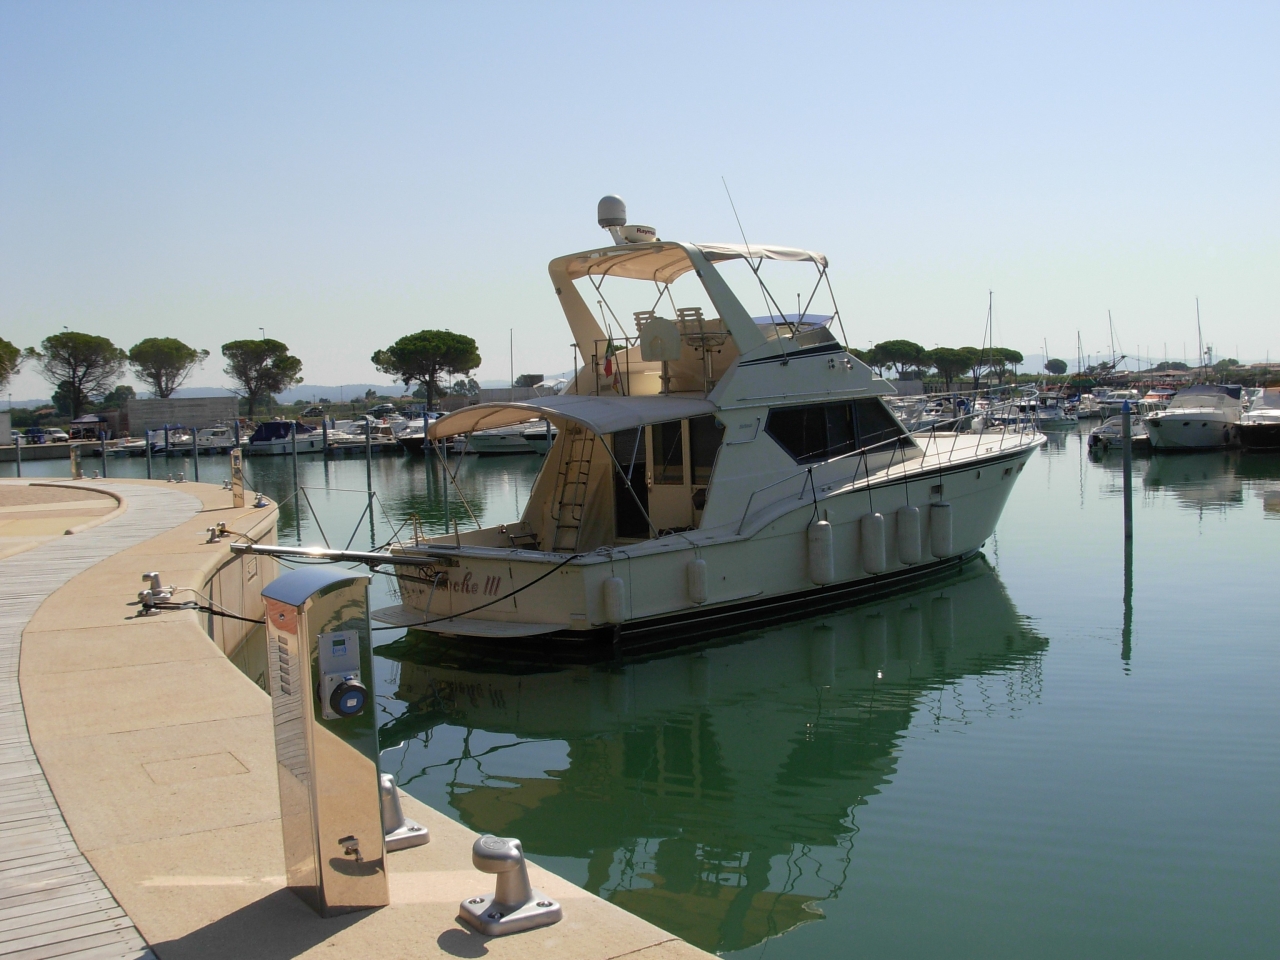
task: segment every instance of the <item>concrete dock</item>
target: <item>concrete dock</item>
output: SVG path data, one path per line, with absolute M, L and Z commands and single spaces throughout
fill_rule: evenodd
M 80 480 L 37 486 L 6 480 L 0 488 L 0 594 L 0 907 L 0 957 L 284 958 L 342 954 L 384 960 L 425 957 L 706 958 L 708 954 L 530 863 L 532 883 L 564 904 L 565 919 L 554 926 L 498 939 L 479 936 L 456 919 L 459 900 L 491 888 L 493 880 L 472 868 L 469 848 L 477 835 L 444 815 L 402 794 L 406 814 L 431 828 L 431 844 L 387 855 L 392 904 L 385 908 L 323 920 L 285 888 L 270 699 L 229 660 L 245 628 L 189 610 L 137 618 L 142 573 L 159 570 L 164 581 L 256 617 L 257 592 L 275 573 L 264 558 L 232 556 L 227 539 L 207 544 L 206 527 L 224 521 L 234 538 L 273 542 L 276 510 L 231 507 L 231 494 L 210 484 Z M 5 520 L 25 515 L 44 524 L 6 534 Z

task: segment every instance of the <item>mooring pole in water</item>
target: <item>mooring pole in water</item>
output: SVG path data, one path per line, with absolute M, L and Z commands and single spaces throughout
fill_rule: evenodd
M 329 444 L 328 415 L 322 416 L 322 440 L 323 456 L 327 458 L 329 454 Z
M 166 457 L 168 457 L 172 454 L 172 450 L 170 446 L 170 439 L 169 426 L 166 422 L 164 426 L 164 444 Z
M 101 474 L 104 479 L 108 477 L 107 464 L 106 441 L 105 431 L 99 431 L 100 449 L 100 453 L 102 461 L 102 467 Z
M 1132 654 L 1133 598 L 1133 545 L 1131 539 L 1126 539 L 1124 546 L 1124 582 L 1122 635 L 1121 656 L 1127 673 Z
M 366 472 L 368 507 L 371 529 L 371 540 L 376 539 L 374 532 L 374 506 L 373 501 L 374 495 L 372 481 L 372 422 L 366 420 L 365 428 L 366 436 Z
M 200 478 L 199 472 L 198 447 L 198 429 L 193 427 L 192 430 L 192 447 L 193 469 L 193 474 L 195 482 L 199 482 Z
M 299 489 L 298 461 L 297 456 L 297 421 L 291 421 L 291 447 L 293 474 L 295 493 L 295 499 Z
M 20 432 L 19 436 L 14 438 L 15 451 L 16 477 L 22 477 L 22 469 L 21 446 L 22 435 Z
M 1132 507 L 1132 447 L 1131 414 L 1129 400 L 1124 400 L 1122 407 L 1122 442 L 1124 537 L 1126 542 L 1131 541 L 1133 536 Z
M 149 430 L 144 430 L 145 440 L 145 450 L 147 473 L 147 477 L 149 480 L 153 478 L 152 473 L 153 468 L 152 461 L 152 449 Z

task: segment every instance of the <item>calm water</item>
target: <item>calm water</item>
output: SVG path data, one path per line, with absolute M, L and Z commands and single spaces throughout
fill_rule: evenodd
M 383 716 L 383 764 L 410 792 L 477 830 L 519 836 L 535 860 L 706 949 L 747 957 L 1272 957 L 1280 936 L 1280 745 L 1280 629 L 1280 457 L 1230 453 L 1172 456 L 1135 461 L 1135 539 L 1127 603 L 1118 457 L 1090 462 L 1081 433 L 1056 437 L 1026 468 L 984 557 L 944 582 L 875 603 L 658 657 L 588 665 L 494 655 L 418 633 L 380 631 L 379 706 Z M 282 542 L 380 544 L 414 512 L 429 530 L 444 529 L 439 475 L 420 460 L 386 457 L 372 463 L 378 498 L 373 525 L 364 516 L 364 462 L 301 463 L 306 498 L 282 510 Z M 517 517 L 540 461 L 521 457 L 465 461 L 459 481 L 482 523 Z M 281 501 L 293 491 L 290 462 L 250 460 L 250 480 Z M 26 473 L 65 474 L 65 463 L 29 464 Z M 387 578 L 376 578 L 376 603 L 393 602 Z M 137 474 L 140 461 L 109 461 L 112 471 Z M 202 479 L 226 475 L 207 462 Z

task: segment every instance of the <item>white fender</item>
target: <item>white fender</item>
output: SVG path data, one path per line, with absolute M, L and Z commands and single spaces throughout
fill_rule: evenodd
M 862 566 L 867 573 L 874 574 L 882 573 L 886 569 L 885 520 L 883 515 L 877 512 L 865 515 L 860 520 Z
M 698 558 L 686 563 L 686 583 L 689 600 L 695 604 L 701 604 L 707 601 L 707 565 L 704 559 Z
M 921 541 L 920 512 L 918 508 L 913 506 L 903 506 L 897 510 L 896 515 L 898 557 L 901 562 L 909 564 L 919 563 L 921 559 Z
M 933 556 L 940 559 L 947 558 L 953 555 L 952 510 L 950 503 L 935 503 L 930 506 L 930 548 Z
M 809 576 L 812 582 L 819 585 L 831 583 L 835 580 L 834 565 L 833 534 L 831 524 L 825 520 L 818 520 L 808 526 L 807 536 Z
M 625 600 L 625 583 L 620 577 L 611 577 L 604 580 L 602 584 L 602 604 L 606 621 L 615 624 L 620 624 L 624 622 Z

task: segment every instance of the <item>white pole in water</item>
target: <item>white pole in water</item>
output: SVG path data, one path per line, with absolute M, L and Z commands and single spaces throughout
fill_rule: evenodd
M 1124 520 L 1124 538 L 1127 543 L 1132 541 L 1133 535 L 1132 506 L 1132 451 L 1131 412 L 1129 400 L 1125 400 L 1122 405 L 1123 508 Z
M 366 430 L 366 472 L 367 486 L 368 508 L 372 526 L 373 520 L 373 502 L 372 467 L 371 457 L 372 451 L 372 422 L 367 420 L 365 424 Z

